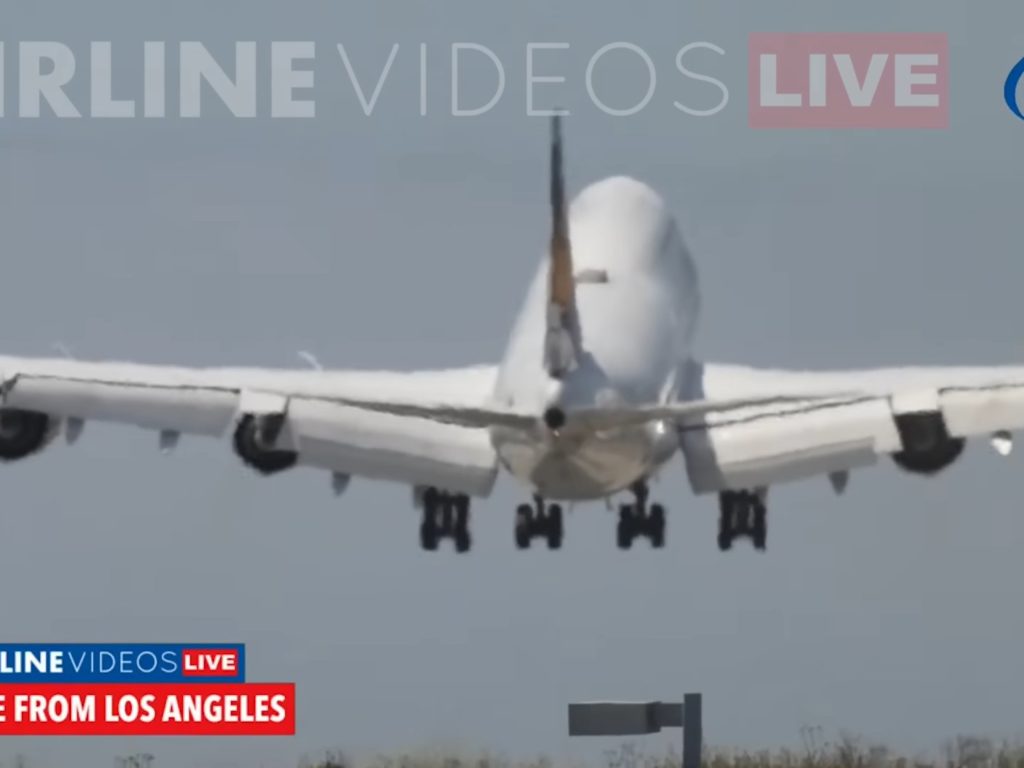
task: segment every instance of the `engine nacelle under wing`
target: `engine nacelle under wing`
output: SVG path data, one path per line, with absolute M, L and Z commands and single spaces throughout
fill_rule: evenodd
M 265 475 L 275 474 L 293 467 L 297 462 L 299 455 L 294 451 L 275 448 L 285 418 L 284 414 L 242 414 L 234 431 L 233 442 L 235 453 L 250 467 Z
M 11 408 L 0 408 L 0 461 L 13 461 L 22 459 L 36 453 L 46 446 L 56 435 L 59 431 L 60 422 L 41 412 Z
M 288 416 L 289 398 L 280 394 L 247 390 L 241 393 L 233 438 L 234 452 L 248 465 L 263 475 L 272 475 L 294 467 L 298 461 L 298 454 L 294 447 L 294 441 L 286 428 Z
M 948 431 L 943 413 L 939 410 L 899 414 L 895 417 L 903 448 L 892 456 L 894 463 L 906 472 L 925 475 L 934 475 L 950 466 L 961 454 L 965 446 L 965 439 L 951 437 Z

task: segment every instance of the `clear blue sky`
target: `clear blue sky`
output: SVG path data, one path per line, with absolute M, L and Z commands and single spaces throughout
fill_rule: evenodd
M 4 252 L 0 348 L 11 354 L 50 354 L 60 340 L 77 356 L 191 364 L 296 365 L 296 350 L 311 349 L 329 366 L 415 368 L 495 361 L 546 238 L 546 125 L 525 115 L 526 43 L 569 41 L 550 61 L 568 82 L 543 93 L 574 110 L 565 125 L 572 188 L 615 172 L 643 177 L 667 198 L 700 265 L 704 308 L 698 353 L 710 360 L 810 368 L 925 363 L 998 363 L 1024 360 L 1019 218 L 1024 127 L 1001 103 L 1003 78 L 1024 52 L 1024 7 L 1010 0 L 975 6 L 957 2 L 641 2 L 402 3 L 361 0 L 286 4 L 37 0 L 1 11 L 9 114 L 15 101 L 17 40 L 60 40 L 72 46 L 87 72 L 89 40 L 113 40 L 116 89 L 139 96 L 142 42 L 200 40 L 222 56 L 235 40 L 316 40 L 318 117 L 311 121 L 234 120 L 215 109 L 200 121 L 0 121 L 0 227 Z M 768 554 L 715 549 L 716 504 L 689 493 L 681 460 L 667 470 L 654 492 L 671 510 L 665 551 L 616 551 L 613 515 L 600 505 L 579 506 L 569 518 L 564 552 L 516 552 L 512 512 L 525 493 L 506 480 L 474 512 L 475 549 L 469 557 L 421 554 L 408 488 L 362 482 L 336 501 L 327 476 L 304 469 L 270 481 L 245 471 L 226 443 L 186 439 L 172 458 L 160 456 L 155 434 L 89 424 L 80 443 L 4 469 L 0 528 L 0 636 L 21 641 L 169 641 L 184 638 L 246 642 L 251 678 L 298 682 L 299 736 L 285 740 L 20 741 L 2 745 L 51 765 L 107 766 L 112 754 L 148 750 L 165 766 L 287 765 L 302 753 L 338 746 L 360 754 L 436 743 L 591 758 L 605 745 L 567 740 L 564 704 L 578 698 L 671 698 L 693 688 L 705 692 L 707 739 L 716 745 L 765 746 L 795 743 L 804 724 L 851 730 L 907 750 L 931 748 L 961 731 L 1016 736 L 1020 723 L 1024 511 L 1020 504 L 1021 457 L 1003 461 L 981 444 L 934 482 L 905 476 L 888 463 L 854 475 L 846 496 L 835 498 L 825 479 L 773 490 Z M 752 31 L 948 31 L 952 50 L 951 128 L 936 132 L 757 132 L 746 128 L 746 37 Z M 633 118 L 613 119 L 590 104 L 584 83 L 585 64 L 602 44 L 630 40 L 651 53 L 660 79 L 651 105 Z M 508 70 L 506 96 L 492 112 L 476 119 L 450 117 L 450 48 L 459 41 L 489 46 Z M 678 75 L 674 54 L 691 41 L 712 41 L 727 52 L 696 57 L 692 66 L 729 84 L 730 104 L 714 118 L 689 118 L 671 106 L 675 99 L 713 107 L 719 93 Z M 627 105 L 643 96 L 647 81 L 637 59 L 609 56 L 596 76 L 607 101 Z M 368 91 L 396 42 L 401 45 L 373 115 L 364 116 L 334 45 L 344 43 Z M 465 100 L 489 98 L 493 71 L 465 67 Z M 428 43 L 428 116 L 419 116 L 420 42 Z M 79 77 L 69 91 L 84 110 L 89 86 Z

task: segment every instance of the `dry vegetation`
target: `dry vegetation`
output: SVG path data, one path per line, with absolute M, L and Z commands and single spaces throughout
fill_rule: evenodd
M 907 756 L 895 754 L 885 747 L 872 745 L 858 738 L 844 735 L 834 741 L 825 740 L 817 729 L 806 729 L 802 735 L 802 746 L 795 749 L 755 751 L 705 748 L 701 768 L 1024 768 L 1024 744 L 970 737 L 959 737 L 948 744 L 936 755 Z M 632 744 L 608 752 L 598 765 L 556 765 L 544 756 L 533 760 L 510 760 L 490 754 L 471 755 L 426 751 L 354 761 L 341 752 L 329 753 L 320 758 L 304 761 L 299 768 L 679 768 L 682 760 L 676 751 L 654 756 Z

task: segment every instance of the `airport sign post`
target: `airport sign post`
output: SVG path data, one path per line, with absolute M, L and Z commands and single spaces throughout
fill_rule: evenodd
M 683 728 L 683 768 L 700 768 L 702 745 L 702 696 L 698 693 L 685 694 L 683 702 L 594 702 L 570 703 L 568 707 L 569 736 L 617 736 L 656 734 L 663 728 Z

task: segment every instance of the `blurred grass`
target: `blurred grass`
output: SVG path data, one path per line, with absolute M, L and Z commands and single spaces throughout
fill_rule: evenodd
M 706 747 L 702 759 L 702 768 L 1024 768 L 1024 743 L 1006 741 L 1000 742 L 981 737 L 961 736 L 947 743 L 938 755 L 907 756 L 898 754 L 883 746 L 871 744 L 856 736 L 842 734 L 834 741 L 823 738 L 820 729 L 805 729 L 801 734 L 802 745 L 798 748 L 771 750 L 741 750 Z M 603 760 L 592 763 L 555 763 L 545 757 L 528 760 L 511 760 L 485 752 L 475 755 L 443 750 L 426 750 L 393 755 L 382 755 L 359 761 L 349 759 L 343 752 L 332 752 L 302 762 L 299 768 L 680 768 L 681 756 L 672 750 L 663 754 L 646 753 L 633 744 L 628 743 L 606 753 Z

